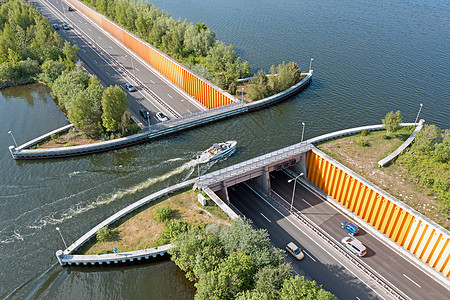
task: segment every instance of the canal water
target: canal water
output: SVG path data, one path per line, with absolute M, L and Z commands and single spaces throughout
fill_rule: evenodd
M 401 110 L 405 122 L 414 122 L 421 102 L 424 106 L 420 116 L 430 123 L 449 129 L 450 111 L 450 84 L 449 23 L 450 7 L 447 1 L 392 1 L 344 0 L 339 2 L 327 0 L 304 1 L 282 0 L 277 1 L 199 0 L 155 0 L 156 5 L 169 12 L 176 18 L 185 18 L 190 22 L 204 22 L 216 32 L 218 38 L 234 45 L 239 54 L 253 66 L 254 70 L 293 60 L 299 63 L 302 70 L 307 70 L 313 57 L 314 78 L 310 87 L 298 95 L 276 106 L 178 134 L 156 141 L 112 152 L 68 159 L 33 161 L 13 161 L 7 147 L 13 144 L 10 130 L 19 144 L 68 123 L 53 101 L 47 88 L 39 85 L 16 87 L 0 91 L 0 298 L 21 299 L 187 299 L 193 298 L 193 287 L 174 264 L 168 261 L 124 267 L 62 268 L 56 264 L 55 251 L 63 248 L 63 243 L 55 227 L 59 227 L 67 243 L 71 243 L 97 224 L 120 209 L 151 193 L 196 175 L 197 170 L 192 161 L 198 152 L 217 142 L 233 139 L 239 141 L 236 153 L 228 159 L 199 169 L 201 173 L 221 168 L 300 141 L 302 122 L 306 122 L 305 137 L 309 138 L 332 131 L 363 125 L 379 124 L 387 112 Z

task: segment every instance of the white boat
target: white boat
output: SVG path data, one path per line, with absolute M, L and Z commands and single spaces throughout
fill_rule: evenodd
M 198 160 L 200 164 L 201 163 L 206 163 L 210 161 L 228 156 L 235 152 L 237 142 L 235 141 L 226 141 L 228 142 L 220 143 L 216 143 L 206 150 L 202 152 Z

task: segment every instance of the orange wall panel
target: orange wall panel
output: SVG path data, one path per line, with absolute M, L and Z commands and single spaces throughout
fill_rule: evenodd
M 174 60 L 167 57 L 154 47 L 139 39 L 105 17 L 99 14 L 80 2 L 75 0 L 67 0 L 71 5 L 84 14 L 122 43 L 167 78 L 191 96 L 208 108 L 213 108 L 224 105 L 235 103 L 232 99 L 196 76 L 195 76 L 183 66 Z M 212 89 L 216 93 L 211 93 L 206 97 L 203 96 L 204 92 L 204 88 L 200 88 L 200 86 Z M 184 76 L 187 72 L 190 76 Z

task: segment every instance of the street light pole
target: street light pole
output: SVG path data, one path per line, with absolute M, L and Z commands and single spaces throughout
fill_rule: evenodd
M 17 143 L 12 133 L 12 131 L 8 131 L 8 132 L 11 136 L 13 140 L 15 145 L 16 145 L 16 149 L 18 147 Z
M 417 121 L 419 117 L 419 115 L 421 111 L 423 105 L 421 102 L 420 107 L 418 113 L 416 117 L 415 123 L 417 123 Z
M 59 233 L 61 237 L 66 249 L 68 248 L 66 243 L 61 232 L 59 227 L 56 227 L 56 229 Z
M 296 186 L 297 180 L 301 175 L 302 177 L 304 173 L 300 173 L 299 175 L 294 178 L 288 180 L 288 183 L 292 182 L 294 179 L 294 184 L 292 196 L 291 201 L 290 212 L 292 212 L 294 199 Z
M 309 71 L 311 71 L 312 64 L 313 60 L 313 58 L 311 58 L 310 62 Z
M 306 122 L 302 122 L 303 127 L 302 128 L 301 142 L 303 142 L 304 135 L 305 123 Z

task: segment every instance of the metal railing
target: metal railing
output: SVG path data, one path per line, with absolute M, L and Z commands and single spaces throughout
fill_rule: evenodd
M 410 299 L 395 288 L 391 284 L 368 265 L 356 259 L 345 250 L 342 245 L 338 243 L 323 230 L 312 222 L 301 213 L 297 208 L 293 207 L 291 213 L 307 227 L 311 230 L 316 234 L 329 245 L 342 255 L 354 265 L 382 287 L 384 289 L 388 292 L 396 299 Z M 284 199 L 271 190 L 269 196 L 276 202 L 288 211 L 290 210 L 290 204 Z

